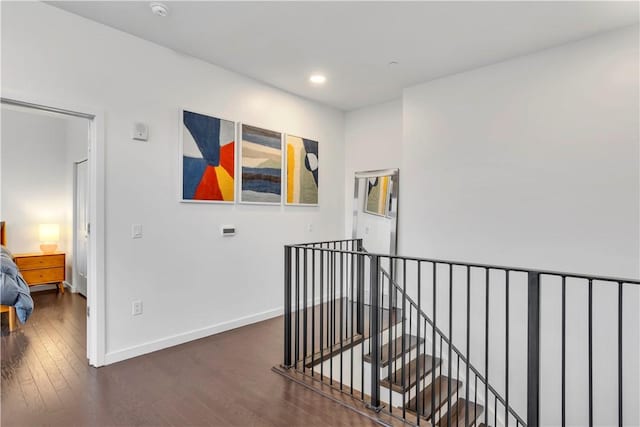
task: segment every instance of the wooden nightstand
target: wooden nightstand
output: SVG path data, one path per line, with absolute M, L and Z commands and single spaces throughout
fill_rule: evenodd
M 34 253 L 14 254 L 14 260 L 22 275 L 29 286 L 57 283 L 60 292 L 64 294 L 65 266 L 65 252 L 55 252 L 53 253 Z

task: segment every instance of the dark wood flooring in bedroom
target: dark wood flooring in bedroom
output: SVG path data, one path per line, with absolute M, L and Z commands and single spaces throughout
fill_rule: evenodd
M 74 425 L 107 426 L 166 426 L 206 425 L 225 426 L 317 426 L 376 425 L 371 421 L 269 370 L 280 361 L 283 346 L 282 333 L 282 318 L 273 319 L 98 369 L 90 368 L 87 364 L 85 353 L 85 298 L 68 292 L 62 295 L 48 291 L 33 293 L 36 309 L 28 323 L 10 334 L 3 315 L 1 346 L 1 426 Z

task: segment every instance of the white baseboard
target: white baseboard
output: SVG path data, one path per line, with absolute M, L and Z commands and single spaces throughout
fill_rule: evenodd
M 183 333 L 152 341 L 120 350 L 109 352 L 105 355 L 105 365 L 107 365 L 160 350 L 182 344 L 230 330 L 283 315 L 283 307 L 274 309 L 228 321 Z

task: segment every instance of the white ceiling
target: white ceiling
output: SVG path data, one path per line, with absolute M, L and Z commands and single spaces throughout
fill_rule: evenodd
M 349 110 L 399 97 L 404 87 L 582 38 L 601 32 L 638 23 L 639 2 L 598 2 L 336 2 L 202 2 L 166 1 L 171 13 L 165 18 L 152 15 L 148 2 L 74 1 L 57 1 L 50 4 L 178 51 L 243 74 L 298 95 L 345 110 Z M 327 83 L 320 87 L 311 85 L 307 79 L 312 72 L 321 72 L 327 75 Z M 397 61 L 399 65 L 389 66 L 389 61 Z

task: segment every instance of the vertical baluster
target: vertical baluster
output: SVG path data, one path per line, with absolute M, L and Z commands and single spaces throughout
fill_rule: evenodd
M 431 408 L 430 421 L 432 425 L 435 424 L 435 417 L 436 401 L 435 397 L 436 385 L 436 367 L 435 363 L 436 355 L 436 329 L 437 325 L 436 306 L 437 306 L 436 302 L 437 292 L 436 274 L 437 267 L 436 263 L 432 263 L 432 283 L 433 287 L 432 291 L 433 295 L 432 308 L 433 316 L 432 323 L 433 321 L 432 330 L 432 381 Z
M 291 360 L 291 353 L 292 349 L 291 342 L 291 326 L 292 321 L 291 316 L 291 246 L 285 246 L 284 254 L 285 256 L 284 267 L 285 275 L 284 314 L 284 335 L 285 339 L 284 346 L 284 366 L 289 369 L 292 365 Z
M 331 270 L 330 274 L 331 288 L 331 301 L 330 305 L 331 309 L 331 326 L 330 330 L 331 338 L 329 350 L 330 359 L 330 385 L 333 385 L 333 355 L 335 343 L 335 320 L 336 315 L 335 310 L 336 287 L 335 268 L 335 241 L 332 245 L 332 251 L 330 252 L 331 258 Z
M 449 333 L 448 354 L 447 397 L 447 426 L 451 427 L 451 398 L 450 400 L 452 386 L 451 381 L 452 357 L 452 350 L 453 336 L 452 332 L 453 324 L 453 277 L 453 265 L 449 263 Z
M 316 254 L 315 247 L 311 251 L 312 257 L 312 294 L 311 298 L 312 304 L 312 309 L 311 316 L 312 314 L 311 326 L 312 324 L 311 333 L 311 372 L 312 378 L 314 375 L 315 353 L 315 336 L 316 331 L 315 316 L 316 306 L 315 302 L 316 284 L 316 266 L 315 260 Z
M 618 286 L 618 421 L 619 427 L 623 427 L 623 283 L 619 281 Z
M 393 382 L 392 370 L 394 367 L 394 362 L 393 353 L 395 349 L 393 344 L 393 330 L 395 327 L 394 319 L 392 319 L 393 303 L 392 293 L 393 281 L 393 266 L 391 258 L 388 258 L 390 268 L 388 282 L 389 299 L 388 324 L 388 369 L 387 376 L 389 383 L 389 412 L 392 413 L 393 404 L 392 403 L 392 380 Z
M 592 325 L 593 297 L 593 283 L 592 279 L 589 279 L 588 284 L 588 369 L 589 415 L 589 426 L 593 427 L 593 353 L 593 329 Z
M 381 357 L 380 340 L 380 299 L 379 276 L 379 259 L 377 255 L 371 255 L 370 272 L 371 312 L 370 316 L 371 332 L 370 338 L 371 344 L 371 406 L 376 409 L 380 409 L 380 361 Z
M 319 341 L 320 345 L 320 377 L 322 382 L 324 382 L 324 325 L 324 312 L 325 308 L 324 297 L 324 285 L 325 287 L 324 278 L 325 278 L 324 271 L 324 260 L 325 256 L 324 245 L 321 245 L 319 253 L 320 257 L 319 273 L 320 301 L 320 319 L 319 323 L 320 333 L 320 337 Z
M 418 414 L 421 414 L 425 411 L 420 398 L 421 391 L 419 387 L 420 381 L 420 363 L 421 359 L 420 350 L 420 339 L 421 333 L 420 329 L 421 303 L 421 265 L 420 261 L 417 261 L 417 301 L 416 318 L 417 338 L 416 373 L 416 409 Z M 420 415 L 417 419 L 417 424 L 420 425 Z
M 307 359 L 307 348 L 308 350 L 307 342 L 308 338 L 307 307 L 307 278 L 307 246 L 303 250 L 303 360 L 302 369 L 304 374 L 306 369 Z
M 566 427 L 566 276 L 562 276 L 562 281 L 561 314 L 562 318 L 561 333 L 561 402 L 561 423 L 562 427 Z
M 528 276 L 528 327 L 527 362 L 527 427 L 538 427 L 539 423 L 539 413 L 540 355 L 540 273 L 529 271 Z
M 505 410 L 505 427 L 508 427 L 509 421 L 509 415 L 508 411 L 509 407 L 509 319 L 509 304 L 510 300 L 509 295 L 509 281 L 510 279 L 509 274 L 509 270 L 505 270 L 505 339 Z
M 360 357 L 361 363 L 361 399 L 365 400 L 364 387 L 364 368 L 365 340 L 367 337 L 365 332 L 364 315 L 364 271 L 365 257 L 362 253 L 361 240 L 359 242 L 358 267 L 358 275 L 359 289 L 358 298 L 359 300 L 357 305 L 358 309 L 358 322 L 361 329 L 359 330 L 362 339 L 360 347 L 361 349 L 361 353 Z
M 351 318 L 350 325 L 351 325 L 350 332 L 350 343 L 351 347 L 350 352 L 350 377 L 351 395 L 353 395 L 353 385 L 354 355 L 354 342 L 355 338 L 354 333 L 354 266 L 355 258 L 353 244 L 353 240 L 351 243 L 350 268 L 349 267 L 350 283 L 350 303 L 349 305 Z
M 403 273 L 402 275 L 403 279 L 402 296 L 402 349 L 406 348 L 406 259 L 403 259 L 402 262 Z M 402 369 L 401 373 L 402 383 L 402 389 L 405 390 L 406 388 L 405 365 L 406 362 L 404 350 L 402 353 Z M 402 392 L 402 398 L 403 418 L 406 418 L 406 393 Z
M 443 359 L 443 337 L 444 336 L 440 335 L 440 336 L 439 357 L 442 362 Z M 438 412 L 439 414 L 439 418 L 442 414 L 442 406 L 441 406 Z M 441 367 L 441 371 L 442 373 L 442 369 Z M 447 399 L 448 401 L 448 396 Z
M 423 357 L 425 361 L 424 366 L 423 378 L 421 378 L 421 384 L 420 389 L 422 393 L 423 414 L 425 411 L 424 409 L 426 404 L 426 394 L 424 393 L 425 389 L 425 383 L 427 379 L 428 374 L 426 374 L 428 368 L 426 364 L 427 360 L 426 346 L 427 324 L 427 320 L 426 316 L 420 316 L 424 319 L 423 335 L 424 333 L 423 346 Z
M 469 402 L 469 390 L 468 383 L 469 385 L 470 359 L 470 298 L 471 294 L 470 289 L 470 284 L 471 276 L 470 272 L 471 267 L 467 266 L 467 277 L 466 314 L 466 377 L 465 377 L 467 386 L 465 388 L 465 396 L 466 402 Z M 468 417 L 468 412 L 470 411 L 465 411 L 465 426 L 469 426 Z
M 474 387 L 474 414 L 478 413 L 477 412 L 478 392 L 478 378 L 477 374 L 474 374 L 474 382 L 475 380 Z
M 485 306 L 486 304 L 485 311 L 485 369 L 485 391 L 484 395 L 487 408 L 485 411 L 485 425 L 488 425 L 488 412 L 489 398 L 488 394 L 489 372 L 489 317 L 490 299 L 489 290 L 490 270 L 486 267 L 485 288 L 485 295 L 486 299 Z
M 358 256 L 358 269 L 357 273 L 358 277 L 358 287 L 357 292 L 358 296 L 357 313 L 358 329 L 358 333 L 364 337 L 365 333 L 364 318 L 364 305 L 365 301 L 364 294 L 364 257 Z M 357 242 L 358 252 L 362 252 L 362 239 L 358 239 Z
M 457 361 L 456 372 L 456 385 L 459 381 L 460 363 L 460 356 L 457 352 L 456 354 Z M 460 399 L 459 398 L 459 387 L 456 387 L 456 400 Z M 465 415 L 466 413 L 468 411 L 465 411 Z
M 340 251 L 340 326 L 339 330 L 340 336 L 340 390 L 344 389 L 343 388 L 343 346 L 344 312 L 344 270 L 343 265 L 344 253 Z M 341 241 L 340 246 L 340 250 L 343 251 L 343 244 Z
M 295 358 L 294 365 L 296 369 L 298 368 L 299 352 L 299 284 L 300 286 L 299 279 L 300 272 L 299 257 L 299 249 L 297 246 L 295 249 L 295 263 L 296 267 L 295 272 L 295 314 Z

